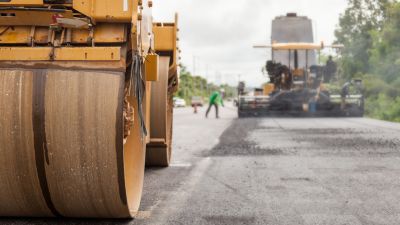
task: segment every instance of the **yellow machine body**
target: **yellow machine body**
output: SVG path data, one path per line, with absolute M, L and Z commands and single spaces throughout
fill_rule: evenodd
M 271 94 L 274 90 L 275 89 L 274 84 L 270 83 L 268 83 L 264 85 L 263 90 L 263 95 L 267 95 Z
M 146 50 L 152 47 L 152 26 L 151 11 L 149 7 L 142 7 L 153 4 L 146 1 L 140 1 L 140 6 L 138 0 L 125 0 L 121 1 L 107 0 L 96 1 L 78 0 L 72 1 L 72 4 L 44 4 L 43 1 L 32 0 L 28 1 L 12 0 L 9 2 L 0 2 L 0 44 L 13 45 L 25 44 L 38 48 L 49 44 L 59 47 L 65 45 L 88 45 L 92 47 L 97 44 L 114 44 L 116 45 L 128 42 L 128 34 L 132 37 L 130 48 L 145 56 L 148 51 Z M 59 30 L 63 30 L 62 34 L 54 34 Z M 141 49 L 137 49 L 139 42 Z M 84 54 L 87 49 L 82 48 Z M 60 10 L 60 6 L 65 8 Z M 46 48 L 41 49 L 46 52 Z M 130 28 L 130 32 L 126 32 Z
M 179 48 L 179 39 L 178 34 L 179 30 L 178 25 L 178 16 L 176 13 L 174 22 L 165 23 L 157 22 L 153 24 L 154 40 L 154 48 L 157 53 L 162 56 L 166 56 L 170 57 L 170 67 L 171 71 L 170 75 L 175 76 L 178 71 L 178 65 L 180 49 Z
M 270 47 L 274 50 L 320 50 L 324 48 L 324 47 L 323 43 L 304 43 L 298 42 L 300 43 L 295 42 L 297 43 L 273 43 Z
M 1 2 L 0 1 L 0 6 L 42 6 L 44 4 L 43 1 L 44 0 L 9 0 L 11 1 Z
M 72 3 L 66 3 L 61 5 L 71 6 L 75 10 L 89 17 L 96 22 L 113 22 L 128 23 L 132 21 L 132 17 L 137 16 L 138 1 L 126 0 L 117 1 L 113 0 L 104 0 L 100 1 L 86 0 L 73 0 Z M 11 0 L 8 2 L 0 2 L 0 6 L 51 6 L 51 4 L 45 4 L 43 0 Z M 36 21 L 47 17 L 44 13 L 42 18 L 31 18 L 31 22 Z M 19 15 L 32 15 L 33 11 L 28 11 Z M 7 10 L 7 12 L 16 12 L 21 10 L 15 9 L 11 10 Z
M 69 34 L 65 36 L 64 40 L 64 44 L 68 43 L 72 45 L 77 45 L 88 44 L 88 39 L 91 35 L 97 44 L 103 44 L 112 43 L 114 44 L 127 42 L 127 28 L 128 28 L 126 24 L 115 24 L 101 23 L 97 24 L 92 35 L 89 29 L 71 29 Z M 30 44 L 32 39 L 36 45 L 47 45 L 51 39 L 49 41 L 49 28 L 41 26 L 34 26 L 34 28 L 31 26 L 16 26 L 12 27 L 8 26 L 0 26 L 0 33 L 3 33 L 0 37 L 0 44 L 16 45 L 23 44 Z
M 128 22 L 128 23 L 132 20 L 132 16 L 137 16 L 137 13 L 133 13 L 132 10 L 133 8 L 137 8 L 138 1 L 122 0 L 123 1 L 107 0 L 98 1 L 78 0 L 73 0 L 73 8 L 85 15 L 89 16 L 97 22 L 119 22 L 124 23 Z
M 69 47 L 53 49 L 52 47 L 29 48 L 23 47 L 4 47 L 0 49 L 0 60 L 31 61 L 51 61 L 49 60 L 58 61 L 119 61 L 121 58 L 121 47 L 83 47 L 77 48 Z M 51 57 L 52 53 L 54 55 Z
M 158 81 L 159 79 L 159 64 L 160 64 L 159 60 L 159 56 L 156 54 L 148 54 L 145 59 L 145 66 L 146 80 L 149 81 Z
M 179 50 L 178 45 L 178 17 L 176 14 L 174 22 L 165 23 L 157 22 L 153 24 L 154 38 L 154 47 L 157 54 L 160 55 L 160 76 L 157 83 L 156 81 L 153 85 L 151 100 L 151 105 L 153 109 L 151 113 L 151 120 L 150 143 L 147 144 L 146 161 L 146 166 L 160 166 L 164 167 L 169 166 L 171 160 L 172 150 L 172 135 L 173 113 L 173 96 L 177 89 L 179 80 L 178 73 Z M 158 121 L 155 123 L 152 121 Z

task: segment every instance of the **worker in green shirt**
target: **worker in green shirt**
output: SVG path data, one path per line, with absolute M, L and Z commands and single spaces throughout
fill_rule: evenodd
M 219 118 L 219 109 L 218 111 L 219 105 L 220 105 L 224 106 L 222 97 L 220 92 L 216 91 L 212 93 L 209 100 L 209 106 L 206 112 L 206 118 L 207 118 L 212 106 L 214 106 L 216 111 L 216 118 Z

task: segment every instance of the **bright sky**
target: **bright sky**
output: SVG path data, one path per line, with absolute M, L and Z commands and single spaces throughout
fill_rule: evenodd
M 228 83 L 236 86 L 240 75 L 240 79 L 245 81 L 248 86 L 259 86 L 268 79 L 261 74 L 261 69 L 270 55 L 266 50 L 251 48 L 255 44 L 265 44 L 270 43 L 270 29 L 272 19 L 277 16 L 284 15 L 288 12 L 295 12 L 299 15 L 307 16 L 313 20 L 316 34 L 315 40 L 330 44 L 334 39 L 334 30 L 338 22 L 339 14 L 343 12 L 347 4 L 347 0 L 217 0 L 154 0 L 153 16 L 155 21 L 165 22 L 173 20 L 175 11 L 179 14 L 180 37 L 181 61 L 192 74 L 194 69 L 196 74 L 207 78 L 213 83 Z

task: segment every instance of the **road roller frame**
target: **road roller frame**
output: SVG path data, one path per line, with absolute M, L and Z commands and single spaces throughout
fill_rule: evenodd
M 154 83 L 153 86 L 151 98 L 151 104 L 152 110 L 151 115 L 151 122 L 150 143 L 147 144 L 146 159 L 146 166 L 153 166 L 166 167 L 170 165 L 172 152 L 173 114 L 173 96 L 178 87 L 178 63 L 179 59 L 178 34 L 178 17 L 176 13 L 174 22 L 165 23 L 157 22 L 153 24 L 153 28 L 155 40 L 154 43 L 155 49 L 158 55 L 160 55 L 160 77 L 159 81 Z
M 0 216 L 114 218 L 130 218 L 135 216 L 139 207 L 143 183 L 146 144 L 150 141 L 150 109 L 151 81 L 157 81 L 159 60 L 154 50 L 151 13 L 152 1 L 142 0 L 22 0 L 0 1 L 0 155 Z

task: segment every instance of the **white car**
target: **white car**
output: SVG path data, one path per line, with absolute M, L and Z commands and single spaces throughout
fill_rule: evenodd
M 174 107 L 185 107 L 186 105 L 186 103 L 184 99 L 180 98 L 176 98 L 175 100 L 174 98 Z

